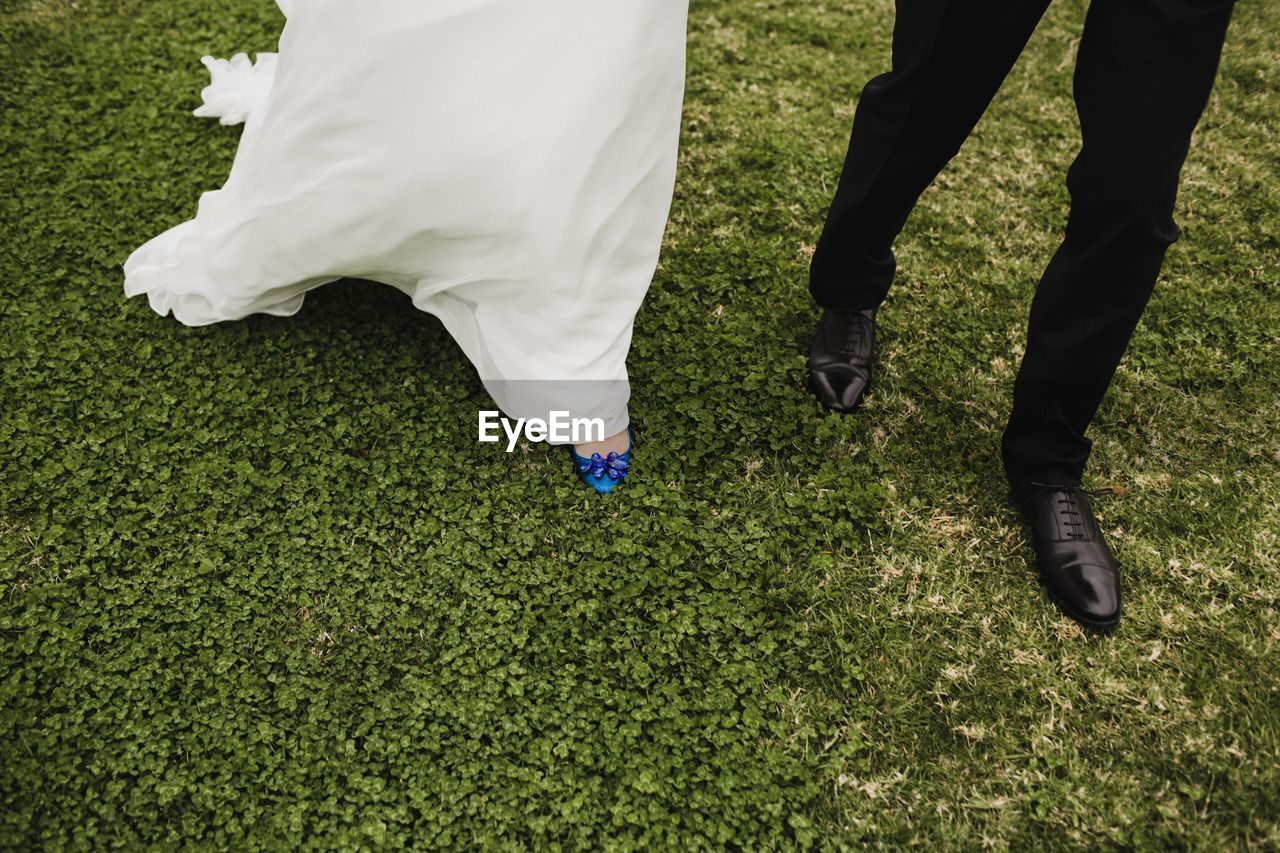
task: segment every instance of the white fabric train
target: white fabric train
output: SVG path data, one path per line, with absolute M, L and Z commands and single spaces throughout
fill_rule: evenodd
M 515 416 L 543 416 L 547 403 L 525 381 L 599 380 L 594 400 L 575 400 L 575 416 L 601 417 L 609 434 L 627 426 L 626 360 L 634 317 L 654 272 L 673 189 L 682 97 L 687 0 L 360 0 L 304 0 L 292 6 L 276 57 L 207 59 L 213 78 L 200 113 L 247 122 L 231 173 L 222 189 L 202 196 L 196 217 L 152 239 L 125 262 L 125 294 L 147 296 L 153 310 L 194 326 L 258 314 L 290 315 L 300 310 L 306 290 L 348 276 L 385 282 L 407 292 L 417 308 L 437 315 L 473 363 L 501 408 Z

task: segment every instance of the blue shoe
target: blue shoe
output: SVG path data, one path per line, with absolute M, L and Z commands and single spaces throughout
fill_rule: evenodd
M 610 494 L 626 477 L 631 467 L 634 436 L 629 426 L 628 431 L 628 449 L 621 454 L 612 451 L 605 456 L 594 452 L 590 458 L 581 457 L 570 444 L 569 449 L 576 474 L 582 482 L 600 494 Z

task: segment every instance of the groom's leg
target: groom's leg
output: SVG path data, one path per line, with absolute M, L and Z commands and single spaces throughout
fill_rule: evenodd
M 1084 145 L 1067 178 L 1072 200 L 1065 240 L 1045 272 L 1033 301 L 1026 352 L 1015 387 L 1013 413 L 1004 437 L 1004 466 L 1016 490 L 1029 481 L 1078 485 L 1092 443 L 1084 437 L 1152 291 L 1167 247 L 1179 236 L 1172 217 L 1180 172 L 1196 125 L 1210 95 L 1233 0 L 1094 0 L 1089 9 L 1077 63 L 1075 89 Z
M 962 146 L 1026 44 L 1050 0 L 898 0 L 893 37 L 892 71 L 872 79 L 865 87 L 857 106 L 850 145 L 838 188 L 812 262 L 809 290 L 819 305 L 829 309 L 863 309 L 877 307 L 887 293 L 895 272 L 892 244 L 921 193 Z

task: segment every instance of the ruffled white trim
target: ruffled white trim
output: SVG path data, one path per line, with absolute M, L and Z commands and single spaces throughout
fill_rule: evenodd
M 277 57 L 276 53 L 259 53 L 256 62 L 250 62 L 246 53 L 238 53 L 229 60 L 206 56 L 200 60 L 209 70 L 212 83 L 201 91 L 203 105 L 194 111 L 194 115 L 201 117 L 218 118 L 223 126 L 244 123 L 266 100 L 274 81 Z
M 247 53 L 237 53 L 228 60 L 207 56 L 202 57 L 201 61 L 209 70 L 212 83 L 201 91 L 203 105 L 193 112 L 197 117 L 218 118 L 224 126 L 244 123 L 260 105 L 265 102 L 274 82 L 277 53 L 258 53 L 256 62 L 250 62 Z M 287 18 L 295 5 L 296 0 L 276 0 L 281 11 Z

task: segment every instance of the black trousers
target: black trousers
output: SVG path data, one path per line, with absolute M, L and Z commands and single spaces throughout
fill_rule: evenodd
M 1015 384 L 1013 410 L 1002 441 L 1005 470 L 1015 490 L 1032 481 L 1078 485 L 1092 444 L 1085 435 L 1153 289 L 1166 249 L 1179 235 L 1172 216 L 1179 179 L 1192 134 L 1210 94 L 1234 0 L 1093 0 L 1087 15 L 1073 84 L 1084 144 L 1068 174 L 1071 207 L 1064 240 L 1043 275 L 1033 299 L 1025 355 Z M 810 290 L 824 308 L 864 309 L 881 304 L 896 273 L 892 245 L 920 195 L 963 144 L 1021 52 L 1050 0 L 898 0 L 893 42 L 892 71 L 872 79 L 863 90 L 840 183 L 812 263 Z

